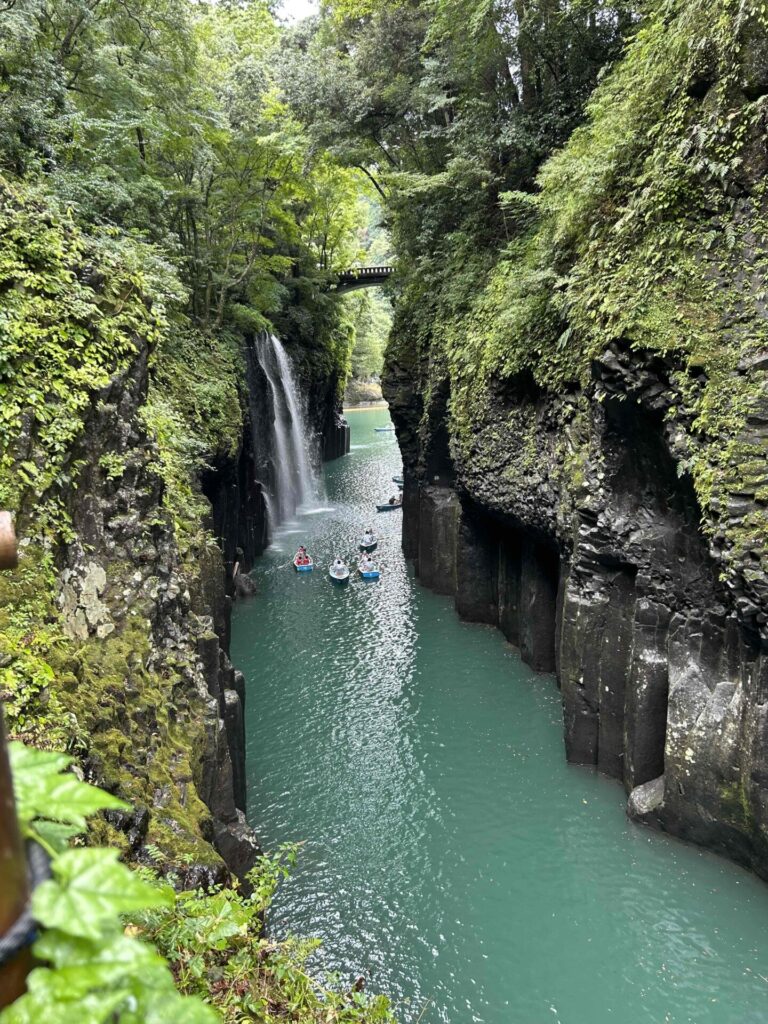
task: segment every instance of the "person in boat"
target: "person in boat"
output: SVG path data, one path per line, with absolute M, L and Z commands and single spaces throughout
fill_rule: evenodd
M 361 561 L 361 568 L 365 571 L 370 571 L 374 568 L 374 564 L 372 559 L 370 555 L 366 553 L 363 557 Z
M 310 560 L 306 549 L 303 545 L 299 547 L 295 560 L 297 565 L 306 565 L 310 564 Z
M 342 559 L 337 557 L 334 562 L 332 568 L 333 573 L 337 576 L 341 576 L 345 573 L 347 568 L 345 563 Z
M 367 546 L 373 544 L 375 541 L 375 537 L 372 529 L 368 528 L 365 532 L 363 538 L 363 544 Z
M 389 500 L 389 505 L 396 505 L 398 502 L 397 496 L 391 496 Z

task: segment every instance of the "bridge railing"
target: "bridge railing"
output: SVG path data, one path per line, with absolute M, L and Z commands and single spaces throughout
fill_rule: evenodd
M 340 279 L 349 278 L 390 276 L 394 271 L 394 266 L 374 266 L 372 267 L 361 267 L 351 268 L 338 274 Z

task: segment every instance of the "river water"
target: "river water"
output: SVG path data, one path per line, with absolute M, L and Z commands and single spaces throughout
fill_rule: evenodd
M 343 981 L 364 973 L 369 989 L 389 992 L 401 1022 L 470 1024 L 764 1024 L 768 1019 L 768 887 L 725 861 L 627 822 L 620 785 L 564 762 L 559 699 L 554 680 L 529 671 L 497 630 L 459 622 L 450 600 L 421 589 L 400 551 L 401 511 L 375 515 L 372 506 L 391 495 L 401 464 L 394 435 L 373 432 L 390 421 L 385 409 L 351 413 L 352 453 L 325 468 L 326 507 L 287 525 L 255 569 L 259 595 L 234 609 L 232 659 L 247 675 L 249 817 L 268 849 L 287 841 L 303 841 L 299 867 L 279 893 L 269 922 L 272 933 L 320 936 L 325 944 L 317 963 L 340 972 Z M 365 526 L 377 527 L 382 580 L 339 588 L 327 579 L 327 564 L 337 552 L 351 558 Z M 319 564 L 312 574 L 295 574 L 289 558 L 303 540 Z

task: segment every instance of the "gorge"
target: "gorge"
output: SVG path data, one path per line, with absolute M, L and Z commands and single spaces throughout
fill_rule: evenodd
M 563 752 L 561 699 L 551 672 L 534 673 L 496 630 L 459 620 L 450 597 L 433 594 L 418 580 L 400 548 L 400 513 L 375 517 L 382 580 L 336 589 L 315 572 L 309 579 L 290 571 L 289 560 L 300 538 L 322 566 L 371 522 L 371 508 L 402 468 L 393 437 L 373 430 L 389 421 L 385 408 L 350 411 L 351 456 L 325 466 L 326 510 L 297 519 L 281 531 L 258 564 L 259 598 L 234 606 L 231 655 L 246 677 L 248 813 L 267 849 L 300 840 L 300 862 L 269 910 L 270 935 L 319 935 L 324 944 L 310 963 L 315 970 L 336 970 L 344 980 L 363 975 L 368 989 L 388 992 L 398 1020 L 577 1021 L 693 1021 L 714 1024 L 761 1021 L 765 999 L 762 969 L 768 950 L 764 924 L 768 894 L 762 882 L 723 860 L 628 822 L 621 785 L 591 770 L 566 763 Z
M 0 825 L 44 849 L 53 871 L 31 903 L 40 933 L 27 993 L 12 1001 L 0 987 L 0 1023 L 50 1021 L 392 1024 L 389 991 L 401 1021 L 665 1020 L 720 1024 L 762 1020 L 768 781 L 765 657 L 768 623 L 768 337 L 766 333 L 768 16 L 760 0 L 325 0 L 316 16 L 287 25 L 271 3 L 174 0 L 0 0 L 0 510 L 11 512 L 21 544 L 18 567 L 0 574 L 0 697 L 16 793 Z M 320 568 L 340 554 L 353 561 L 360 532 L 403 474 L 403 506 L 380 518 L 382 579 L 335 590 L 322 573 L 293 574 L 292 544 L 310 540 Z M 351 377 L 389 410 L 343 413 L 342 396 Z M 27 895 L 0 885 L 0 933 Z M 112 888 L 86 887 L 72 864 L 94 863 Z M 291 932 L 324 935 L 325 955 Z

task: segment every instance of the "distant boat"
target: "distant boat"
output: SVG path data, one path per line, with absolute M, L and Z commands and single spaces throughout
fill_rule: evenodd
M 385 426 L 383 427 L 378 427 L 374 428 L 374 432 L 391 432 L 395 430 L 395 426 Z
M 362 578 L 366 580 L 376 580 L 380 578 L 380 570 L 374 566 L 368 569 L 363 568 L 362 564 L 359 564 L 358 570 Z
M 343 584 L 348 583 L 350 576 L 350 569 L 345 565 L 342 570 L 338 572 L 334 571 L 334 567 L 333 565 L 329 567 L 329 574 L 330 578 L 334 583 Z
M 377 548 L 378 544 L 378 540 L 374 538 L 370 543 L 366 543 L 364 537 L 360 539 L 359 546 L 360 551 L 371 552 Z
M 392 481 L 401 486 L 405 485 L 404 484 L 404 478 L 401 476 L 393 476 Z
M 391 504 L 389 503 L 376 505 L 377 512 L 384 512 L 402 508 L 402 501 L 395 503 Z
M 308 563 L 304 564 L 299 563 L 296 556 L 293 561 L 293 564 L 297 572 L 311 572 L 313 569 L 313 562 L 310 556 Z

